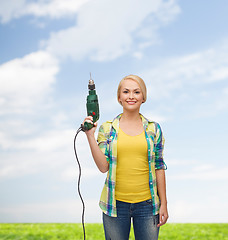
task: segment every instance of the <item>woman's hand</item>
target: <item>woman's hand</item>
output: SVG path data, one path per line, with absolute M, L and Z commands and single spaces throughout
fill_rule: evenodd
M 83 126 L 85 122 L 91 123 L 91 124 L 95 126 L 89 130 L 86 130 L 85 132 L 87 136 L 95 135 L 93 134 L 95 133 L 97 126 L 97 122 L 93 123 L 93 117 L 92 116 L 88 116 L 84 119 L 83 124 Z
M 167 204 L 161 204 L 159 214 L 159 224 L 156 226 L 159 227 L 163 225 L 167 222 L 168 217 Z

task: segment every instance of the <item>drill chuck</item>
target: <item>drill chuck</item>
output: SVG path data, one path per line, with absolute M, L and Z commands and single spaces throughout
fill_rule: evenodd
M 94 90 L 95 89 L 95 85 L 93 80 L 91 79 L 89 80 L 88 89 L 90 90 Z

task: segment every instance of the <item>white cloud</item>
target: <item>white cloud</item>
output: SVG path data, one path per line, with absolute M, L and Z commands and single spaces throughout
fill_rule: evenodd
M 0 6 L 1 4 L 0 11 L 0 17 L 1 23 L 5 23 L 11 20 L 12 18 L 16 18 L 20 16 L 21 15 L 20 13 L 23 9 L 24 5 L 25 7 L 26 0 L 20 0 L 14 1 L 16 0 L 10 0 L 6 1 L 4 0 L 0 0 Z
M 168 159 L 168 165 L 171 166 L 190 165 L 195 165 L 197 162 L 197 160 L 187 160 L 189 159 L 185 160 L 187 159 L 182 160 L 178 159 Z
M 15 157 L 15 152 L 6 154 L 2 153 L 1 155 L 0 170 L 0 179 L 15 179 L 25 176 L 42 173 L 46 172 L 46 171 L 53 174 L 53 169 L 55 173 L 61 174 L 63 167 L 71 161 L 73 166 L 75 167 L 72 152 L 68 151 L 45 152 L 25 151 L 24 152 L 18 151 Z
M 38 136 L 30 134 L 26 137 L 22 138 L 21 136 L 19 140 L 13 135 L 10 139 L 0 135 L 0 146 L 6 151 L 1 153 L 0 170 L 0 179 L 15 178 L 42 172 L 55 170 L 63 180 L 68 181 L 73 180 L 78 173 L 78 169 L 74 153 L 73 143 L 75 132 L 73 129 L 53 130 L 44 132 Z M 99 173 L 93 161 L 85 134 L 83 132 L 78 135 L 76 143 L 76 148 L 79 160 L 83 169 L 83 176 L 89 178 L 98 175 Z M 17 155 L 15 158 L 15 152 L 10 151 L 17 151 Z
M 33 223 L 40 222 L 44 223 L 45 222 L 69 222 L 76 223 L 74 222 L 81 223 L 82 203 L 76 196 L 75 199 L 69 199 L 58 201 L 51 201 L 43 203 L 32 203 L 12 205 L 8 207 L 0 208 L 0 222 L 28 222 Z M 99 207 L 98 203 L 98 199 L 84 199 L 86 205 L 85 216 L 85 222 L 92 222 L 101 223 L 101 217 L 102 213 Z
M 228 212 L 227 209 L 227 205 L 225 199 L 221 201 L 221 200 L 220 196 L 216 197 L 212 195 L 212 196 L 207 197 L 204 199 L 197 199 L 202 202 L 195 202 L 195 200 L 191 201 L 184 200 L 184 198 L 176 201 L 169 202 L 168 205 L 169 215 L 170 217 L 168 221 L 170 222 L 183 223 L 227 223 L 228 219 L 227 216 Z M 202 203 L 203 200 L 203 205 Z
M 79 8 L 90 0 L 63 0 L 65 1 L 59 0 L 46 0 L 48 1 L 42 0 L 35 1 L 17 0 L 18 1 L 12 0 L 6 0 L 8 1 L 1 0 L 0 3 L 1 3 L 0 14 L 0 20 L 2 23 L 6 23 L 10 21 L 15 18 L 19 18 L 23 16 L 30 15 L 37 17 L 42 17 L 46 16 L 52 18 L 56 18 L 67 17 L 72 16 L 73 18 L 75 14 L 79 9 Z
M 223 81 L 228 79 L 228 60 L 227 56 L 228 52 L 228 41 L 224 41 L 223 43 L 211 49 L 183 56 L 166 59 L 155 67 L 149 69 L 142 72 L 144 79 L 148 81 L 148 87 L 149 95 L 154 99 L 159 99 L 172 96 L 173 92 L 177 90 L 184 89 L 184 87 L 192 86 L 196 86 L 208 84 L 213 84 L 213 82 Z
M 147 0 L 141 1 L 137 0 L 131 1 L 130 0 L 124 1 L 119 0 L 115 1 L 100 0 L 90 2 L 79 9 L 77 17 L 77 24 L 70 28 L 54 33 L 52 33 L 50 39 L 42 43 L 48 51 L 55 55 L 63 57 L 71 57 L 77 60 L 87 57 L 95 61 L 103 61 L 112 60 L 134 50 L 136 58 L 140 56 L 139 49 L 145 42 L 149 45 L 155 43 L 154 36 L 157 40 L 157 29 L 168 22 L 172 21 L 180 11 L 178 5 L 173 1 L 165 2 L 161 0 Z M 150 33 L 149 35 L 144 32 Z
M 62 179 L 67 182 L 71 182 L 76 179 L 74 177 L 79 175 L 79 171 L 78 167 L 77 170 L 73 169 L 71 168 L 73 167 L 70 167 L 64 170 L 63 171 L 61 175 Z M 81 173 L 83 177 L 83 179 L 88 178 L 86 179 L 96 177 L 102 175 L 96 167 L 92 168 L 89 168 L 84 166 Z M 79 161 L 80 163 L 80 160 Z
M 212 117 L 217 115 L 221 113 L 226 113 L 228 109 L 228 94 L 226 91 L 227 88 L 219 87 L 220 86 L 216 86 L 206 93 L 204 92 L 201 98 L 197 98 L 202 100 L 200 102 L 198 99 L 198 103 L 194 108 L 194 112 L 191 117 L 197 118 L 201 118 Z
M 211 164 L 203 164 L 205 165 L 200 165 L 193 168 L 193 169 L 195 172 L 199 172 L 212 171 L 210 170 L 214 171 L 213 170 L 215 166 L 214 166 Z
M 50 92 L 55 81 L 55 77 L 59 70 L 58 63 L 56 59 L 48 53 L 43 51 L 39 51 L 27 55 L 20 59 L 15 59 L 5 63 L 0 66 L 0 114 L 13 113 L 18 112 L 16 113 L 26 112 L 26 110 L 31 111 L 35 105 L 40 104 L 47 96 Z
M 52 18 L 71 17 L 77 18 L 76 25 L 64 30 L 57 32 L 53 32 L 49 40 L 42 41 L 41 44 L 50 52 L 62 57 L 71 57 L 78 60 L 87 57 L 95 61 L 99 61 L 112 60 L 125 54 L 132 52 L 133 57 L 141 58 L 143 54 L 143 49 L 153 44 L 160 42 L 158 33 L 158 29 L 172 21 L 180 13 L 180 9 L 175 0 L 164 1 L 162 0 L 145 0 L 141 1 L 137 0 L 129 1 L 131 0 L 123 1 L 119 0 L 115 1 L 97 0 L 98 1 L 84 0 L 77 1 L 71 0 L 61 1 L 63 0 L 36 1 L 28 2 L 24 0 L 17 1 L 16 5 L 14 0 L 4 1 L 1 7 L 0 16 L 2 23 L 6 23 L 12 19 L 28 15 L 39 17 L 48 16 Z
M 42 203 L 31 203 L 16 205 L 12 205 L 8 207 L 0 208 L 0 222 L 32 222 L 30 223 L 39 222 L 81 222 L 82 204 L 78 197 L 74 199 L 68 199 L 59 201 L 55 201 Z M 168 222 L 185 223 L 226 223 L 228 219 L 227 218 L 227 214 L 228 214 L 226 205 L 227 205 L 225 201 L 221 202 L 221 199 L 216 197 L 210 197 L 208 201 L 204 201 L 204 204 L 199 204 L 199 202 L 191 201 L 187 201 L 182 199 L 175 201 L 168 202 L 168 206 L 169 216 Z M 102 222 L 101 217 L 102 213 L 98 205 L 98 199 L 84 199 L 86 207 L 85 214 L 85 222 L 93 222 L 100 223 Z M 214 204 L 217 202 L 218 204 Z
M 48 2 L 46 1 L 42 1 L 34 2 L 30 4 L 28 4 L 24 14 L 31 14 L 38 17 L 44 16 L 48 16 L 52 18 L 55 18 L 66 17 L 70 15 L 74 16 L 77 12 L 81 6 L 90 1 L 91 0 L 76 0 L 78 1 L 72 0 L 63 0 L 65 1 L 59 0 L 49 0 Z
M 194 168 L 188 170 L 188 172 L 175 174 L 174 173 L 170 173 L 168 177 L 171 180 L 192 180 L 209 181 L 222 180 L 226 180 L 228 179 L 228 175 L 226 174 L 228 170 L 228 167 L 226 166 L 221 167 L 223 168 L 219 168 L 210 164 L 211 165 L 205 164 L 207 165 L 200 165 Z
M 60 150 L 66 147 L 71 143 L 73 138 L 74 132 L 73 130 L 50 130 L 52 131 L 47 131 L 41 135 L 32 137 L 32 139 L 22 140 L 21 141 L 21 142 L 17 144 L 16 148 L 30 150 L 30 149 L 40 152 L 38 151 L 45 152 L 50 152 Z
M 153 111 L 143 111 L 143 115 L 149 119 L 156 122 L 163 123 L 168 121 L 168 118 L 157 113 Z
M 143 58 L 143 53 L 139 51 L 137 51 L 132 54 L 133 56 L 134 57 L 140 60 Z
M 147 82 L 148 96 L 148 100 L 156 103 L 154 110 L 169 119 L 175 119 L 176 117 L 196 119 L 214 116 L 228 109 L 228 95 L 226 89 L 227 89 L 228 71 L 228 60 L 227 56 L 228 52 L 228 40 L 226 39 L 212 47 L 205 50 L 187 55 L 176 57 L 167 58 L 153 65 L 153 67 L 146 69 L 139 74 Z M 175 111 L 175 116 L 173 115 Z
M 224 88 L 221 93 L 220 97 L 215 104 L 214 108 L 218 111 L 226 110 L 228 107 L 228 87 L 226 88 Z

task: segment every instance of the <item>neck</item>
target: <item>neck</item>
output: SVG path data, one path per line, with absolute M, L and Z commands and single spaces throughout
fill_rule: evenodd
M 141 119 L 140 115 L 138 111 L 136 112 L 123 111 L 123 113 L 121 117 L 121 119 L 125 121 L 125 120 L 129 122 L 133 122 L 136 121 L 141 120 Z

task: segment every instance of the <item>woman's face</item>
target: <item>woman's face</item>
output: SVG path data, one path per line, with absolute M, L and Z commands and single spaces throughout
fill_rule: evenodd
M 122 82 L 120 90 L 119 102 L 120 102 L 124 109 L 129 110 L 139 110 L 140 107 L 144 100 L 143 98 L 143 94 L 139 85 L 136 81 L 129 79 L 127 79 Z

